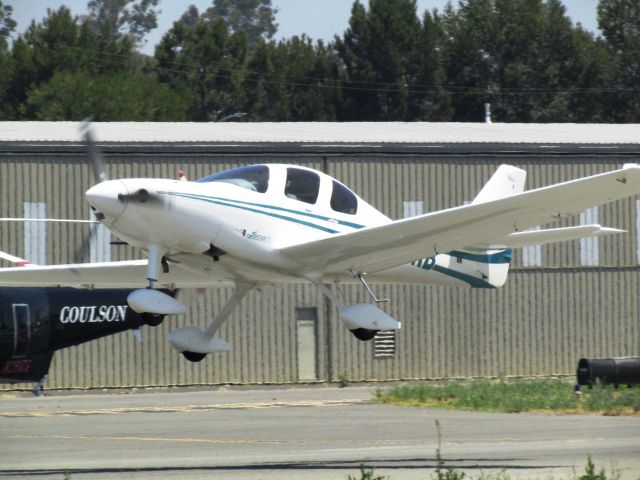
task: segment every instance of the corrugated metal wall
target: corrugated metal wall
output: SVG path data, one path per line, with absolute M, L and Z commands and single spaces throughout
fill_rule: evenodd
M 229 383 L 288 383 L 297 381 L 296 307 L 317 307 L 317 372 L 319 381 L 336 381 L 341 375 L 353 380 L 379 380 L 510 375 L 571 374 L 580 356 L 640 355 L 640 313 L 635 198 L 600 208 L 598 219 L 604 225 L 627 229 L 630 233 L 598 241 L 598 267 L 582 267 L 579 241 L 542 249 L 542 265 L 523 269 L 522 256 L 517 253 L 508 285 L 499 291 L 455 289 L 426 286 L 385 285 L 377 288 L 379 295 L 394 299 L 386 311 L 403 322 L 393 358 L 373 358 L 373 342 L 358 342 L 343 326 L 334 307 L 312 286 L 271 287 L 251 293 L 221 330 L 221 337 L 232 343 L 233 352 L 212 355 L 197 365 L 184 360 L 166 342 L 167 333 L 178 325 L 207 324 L 231 293 L 231 289 L 214 289 L 202 294 L 182 292 L 191 312 L 183 318 L 169 318 L 158 328 L 143 327 L 143 341 L 138 344 L 130 333 L 116 335 L 56 353 L 49 378 L 48 387 L 103 387 Z M 613 157 L 551 157 L 467 155 L 398 155 L 366 154 L 298 155 L 246 154 L 205 155 L 185 154 L 178 148 L 175 153 L 106 154 L 110 177 L 173 176 L 182 168 L 192 179 L 236 165 L 265 162 L 299 163 L 326 171 L 353 188 L 357 193 L 394 219 L 403 216 L 403 201 L 424 201 L 425 212 L 450 207 L 472 199 L 500 163 L 510 163 L 528 170 L 528 189 L 616 168 L 626 160 Z M 48 217 L 88 219 L 90 214 L 82 193 L 94 182 L 81 154 L 31 154 L 0 156 L 1 217 L 22 217 L 25 202 L 45 202 Z M 47 264 L 89 260 L 85 241 L 88 226 L 55 224 L 46 227 Z M 3 223 L 0 233 L 0 249 L 24 256 L 24 225 Z M 347 301 L 368 301 L 362 286 L 338 286 Z M 128 247 L 112 247 L 112 259 L 131 258 L 138 254 Z

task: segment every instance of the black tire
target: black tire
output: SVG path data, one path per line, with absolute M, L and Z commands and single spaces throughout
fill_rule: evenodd
M 203 360 L 206 356 L 206 354 L 205 353 L 201 353 L 186 351 L 182 352 L 183 355 L 188 361 L 193 362 L 199 362 Z
M 375 337 L 378 332 L 378 330 L 371 330 L 362 328 L 358 328 L 358 329 L 351 330 L 352 333 L 358 340 L 363 341 L 367 341 L 371 340 Z
M 158 314 L 146 313 L 142 313 L 144 314 L 141 314 L 143 320 L 145 324 L 153 327 L 157 326 L 161 324 L 164 318 L 164 315 Z

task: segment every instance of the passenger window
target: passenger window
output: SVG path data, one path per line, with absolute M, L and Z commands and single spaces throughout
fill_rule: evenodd
M 287 176 L 285 190 L 285 195 L 289 198 L 311 204 L 315 204 L 319 193 L 320 179 L 318 175 L 311 171 L 293 168 L 287 168 Z
M 348 188 L 334 180 L 333 183 L 333 189 L 330 204 L 331 207 L 334 211 L 349 214 L 356 214 L 357 210 L 357 198 Z
M 265 193 L 268 187 L 269 175 L 269 170 L 267 166 L 263 165 L 251 165 L 253 166 L 242 167 L 224 171 L 202 178 L 196 181 L 203 183 L 210 182 L 222 182 L 231 183 L 246 189 L 261 193 Z

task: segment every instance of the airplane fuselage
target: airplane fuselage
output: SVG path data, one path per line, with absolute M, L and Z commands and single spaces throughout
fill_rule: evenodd
M 143 316 L 132 311 L 127 304 L 127 296 L 131 290 L 117 289 L 93 291 L 73 288 L 3 287 L 0 291 L 0 382 L 39 381 L 46 373 L 54 351 L 127 330 L 138 328 L 146 323 Z
M 354 282 L 355 275 L 348 271 L 318 274 L 278 253 L 282 248 L 391 223 L 390 219 L 329 176 L 309 169 L 276 164 L 268 166 L 268 180 L 263 188 L 253 186 L 249 188 L 238 179 L 228 179 L 192 182 L 161 179 L 127 179 L 110 181 L 98 185 L 87 193 L 89 200 L 104 216 L 102 222 L 118 236 L 132 245 L 147 249 L 150 244 L 162 245 L 163 255 L 201 273 L 204 269 L 217 279 L 227 276 L 230 282 L 241 275 L 261 283 L 289 283 L 315 277 L 327 282 Z M 373 282 L 393 282 L 493 288 L 501 286 L 506 280 L 510 256 L 509 250 L 475 255 L 464 252 L 435 253 L 425 251 L 425 258 L 412 263 L 373 273 L 368 279 Z M 312 174 L 318 183 L 313 186 L 305 185 L 293 194 L 287 190 L 291 170 Z M 348 201 L 338 204 L 335 198 L 337 188 Z M 313 198 L 306 197 L 304 188 L 313 190 Z M 203 254 L 213 257 L 215 262 L 203 258 Z M 234 255 L 224 255 L 231 250 Z M 162 283 L 162 274 L 157 279 Z

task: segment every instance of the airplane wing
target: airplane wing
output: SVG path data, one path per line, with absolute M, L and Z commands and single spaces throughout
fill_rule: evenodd
M 95 288 L 135 288 L 146 287 L 146 260 L 76 264 L 41 266 L 29 266 L 22 268 L 0 268 L 0 285 L 65 286 L 77 286 Z M 232 281 L 220 275 L 210 275 L 189 269 L 177 263 L 170 263 L 169 273 L 162 273 L 156 285 L 160 287 L 195 287 L 224 284 L 232 285 Z
M 308 270 L 328 274 L 349 271 L 353 273 L 372 273 L 433 255 L 480 244 L 489 244 L 508 235 L 574 215 L 590 207 L 635 195 L 640 193 L 640 166 L 633 164 L 618 170 L 540 188 L 482 203 L 465 205 L 392 222 L 383 226 L 369 227 L 353 232 L 315 241 L 283 248 L 279 253 L 293 260 Z

